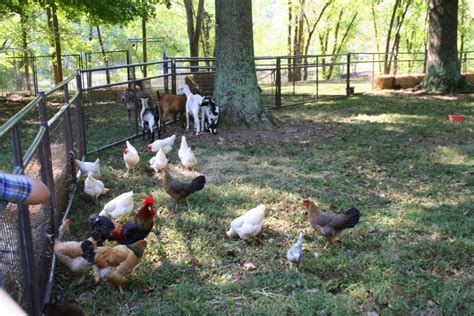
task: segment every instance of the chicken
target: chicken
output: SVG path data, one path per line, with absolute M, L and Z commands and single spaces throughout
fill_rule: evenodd
M 122 285 L 125 281 L 125 277 L 141 262 L 147 243 L 145 240 L 141 240 L 129 245 L 118 245 L 114 247 L 108 246 L 97 248 L 94 260 L 94 270 L 98 277 L 109 284 L 119 288 L 120 292 L 123 292 Z
M 84 192 L 91 197 L 97 202 L 97 198 L 101 195 L 106 195 L 110 196 L 111 194 L 111 189 L 105 187 L 103 182 L 99 180 L 97 180 L 91 175 L 93 174 L 88 174 L 88 175 L 84 183 Z
M 294 263 L 298 263 L 302 254 L 302 248 L 303 232 L 300 231 L 298 236 L 297 241 L 287 252 L 287 258 L 290 263 L 290 267 L 292 267 Z
M 82 175 L 86 176 L 90 174 L 96 179 L 100 178 L 100 161 L 98 157 L 95 162 L 89 162 L 81 161 L 77 159 L 74 159 L 76 165 L 80 170 Z
M 176 135 L 173 135 L 169 137 L 168 138 L 155 140 L 153 143 L 144 146 L 149 151 L 158 152 L 161 147 L 166 155 L 167 154 L 172 151 L 175 139 L 176 139 Z
M 357 208 L 351 208 L 343 214 L 339 214 L 326 212 L 321 212 L 318 204 L 309 199 L 304 199 L 304 205 L 308 210 L 308 220 L 313 228 L 326 238 L 324 249 L 326 249 L 329 243 L 336 243 L 336 235 L 346 228 L 353 228 L 359 222 L 360 212 Z
M 133 190 L 128 192 L 124 193 L 113 199 L 105 204 L 103 208 L 99 215 L 104 216 L 111 218 L 116 219 L 130 215 L 133 209 L 133 200 L 134 194 Z
M 77 284 L 81 284 L 84 280 L 85 276 L 92 268 L 96 243 L 95 239 L 91 237 L 88 239 L 81 242 L 79 241 L 67 241 L 67 237 L 70 233 L 70 226 L 72 222 L 70 219 L 66 219 L 60 227 L 58 237 L 55 241 L 54 246 L 54 252 L 56 255 L 58 260 L 78 277 L 75 282 Z M 110 233 L 109 231 L 104 233 Z
M 193 169 L 197 163 L 197 162 L 196 158 L 190 147 L 188 147 L 185 136 L 182 136 L 182 138 L 180 148 L 178 151 L 178 155 L 181 162 L 184 167 L 188 169 Z
M 168 160 L 162 148 L 160 148 L 156 155 L 150 159 L 149 163 L 155 172 L 159 172 L 163 171 L 166 167 L 168 163 Z
M 189 204 L 188 197 L 189 195 L 204 188 L 206 181 L 205 176 L 199 176 L 195 178 L 190 182 L 182 182 L 178 180 L 172 178 L 168 171 L 165 170 L 163 181 L 163 187 L 166 193 L 172 197 L 176 202 L 176 209 L 177 209 L 181 200 L 185 199 L 189 208 Z
M 137 166 L 140 159 L 139 155 L 137 151 L 133 145 L 132 146 L 128 140 L 126 142 L 126 147 L 123 152 L 123 158 L 128 172 L 131 170 L 135 169 L 136 165 Z
M 261 204 L 256 207 L 250 210 L 243 215 L 233 220 L 230 225 L 230 229 L 226 233 L 230 238 L 239 236 L 239 238 L 244 239 L 250 238 L 258 235 L 261 231 L 266 209 L 265 205 Z
M 98 235 L 97 239 L 105 240 L 105 239 L 118 241 L 121 244 L 132 244 L 147 237 L 153 227 L 154 221 L 154 216 L 156 215 L 156 211 L 154 208 L 154 199 L 151 197 L 146 197 L 143 202 L 143 206 L 138 211 L 134 217 L 134 219 L 126 222 L 122 225 L 115 225 L 106 217 L 100 215 L 92 214 L 89 219 L 94 234 Z M 116 226 L 110 231 L 110 226 Z

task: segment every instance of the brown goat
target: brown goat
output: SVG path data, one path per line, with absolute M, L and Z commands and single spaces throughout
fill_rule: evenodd
M 186 96 L 182 95 L 166 94 L 161 97 L 157 89 L 157 94 L 158 104 L 160 115 L 160 124 L 163 134 L 165 131 L 165 122 L 168 114 L 173 113 L 180 113 L 180 118 L 182 127 L 184 128 L 184 122 L 183 118 L 185 113 L 186 103 Z

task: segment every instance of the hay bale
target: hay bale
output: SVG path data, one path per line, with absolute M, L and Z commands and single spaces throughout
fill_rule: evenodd
M 410 88 L 412 88 L 420 84 L 424 77 L 424 74 L 410 74 L 406 75 L 400 75 L 395 77 L 395 83 L 396 87 L 399 87 L 403 89 Z
M 211 95 L 213 94 L 215 75 L 214 77 L 214 73 L 206 72 L 197 72 L 193 74 L 185 77 L 185 82 L 190 88 L 193 93 L 198 93 L 202 95 Z
M 467 73 L 463 75 L 466 80 L 467 81 L 471 84 L 473 84 L 474 86 L 474 73 Z
M 381 75 L 374 77 L 374 89 L 377 90 L 392 89 L 394 85 L 394 79 L 392 75 Z

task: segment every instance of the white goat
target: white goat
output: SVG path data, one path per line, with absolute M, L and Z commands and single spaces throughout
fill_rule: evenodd
M 199 119 L 200 105 L 204 97 L 198 94 L 192 94 L 188 85 L 184 84 L 180 89 L 187 97 L 186 106 L 186 130 L 189 130 L 189 116 L 192 115 L 194 120 L 194 127 L 196 135 L 199 135 L 201 131 L 201 125 Z

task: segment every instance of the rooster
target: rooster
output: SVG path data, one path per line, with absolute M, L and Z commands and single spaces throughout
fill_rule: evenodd
M 145 149 L 149 151 L 158 152 L 161 147 L 166 155 L 167 154 L 172 151 L 175 139 L 176 139 L 176 134 L 171 136 L 167 138 L 161 139 L 156 140 L 152 143 L 145 145 Z
M 142 207 L 138 211 L 135 216 L 134 219 L 126 222 L 122 225 L 114 225 L 111 220 L 104 216 L 93 214 L 89 217 L 93 232 L 98 235 L 103 239 L 113 240 L 117 241 L 121 244 L 126 244 L 124 245 L 132 244 L 147 237 L 153 226 L 154 222 L 154 216 L 156 215 L 156 211 L 154 208 L 154 199 L 149 196 L 144 199 Z M 114 226 L 113 230 L 107 229 L 111 226 Z M 102 228 L 106 227 L 106 229 Z
M 199 176 L 195 178 L 190 182 L 182 182 L 178 180 L 172 178 L 168 171 L 165 170 L 163 181 L 163 187 L 166 193 L 172 197 L 176 201 L 176 205 L 175 209 L 177 209 L 181 200 L 185 199 L 189 209 L 189 205 L 188 196 L 191 194 L 204 188 L 206 181 L 205 176 Z
M 67 241 L 68 237 L 70 234 L 70 226 L 72 222 L 70 219 L 66 219 L 59 228 L 58 238 L 54 241 L 54 252 L 61 263 L 78 276 L 75 282 L 77 284 L 81 284 L 84 280 L 86 274 L 91 270 L 94 257 L 94 253 L 97 240 L 92 237 L 81 242 L 77 241 Z M 103 230 L 103 233 L 110 233 L 110 230 Z M 93 236 L 98 236 L 97 234 L 93 234 Z
M 247 239 L 258 235 L 261 231 L 266 209 L 265 205 L 261 204 L 256 207 L 248 211 L 243 215 L 233 220 L 230 225 L 230 229 L 226 233 L 228 237 L 232 238 L 237 236 L 242 239 Z
M 313 228 L 326 238 L 324 249 L 326 249 L 329 244 L 337 242 L 336 235 L 346 228 L 352 228 L 359 223 L 360 211 L 356 208 L 351 208 L 343 214 L 339 214 L 326 212 L 321 212 L 318 204 L 309 199 L 304 199 L 304 205 L 308 210 L 308 220 Z
M 184 167 L 188 169 L 193 169 L 197 162 L 196 158 L 190 147 L 187 144 L 185 136 L 182 136 L 182 138 L 180 148 L 178 151 L 178 155 L 181 162 Z
M 166 167 L 168 163 L 168 160 L 162 148 L 160 148 L 156 155 L 150 159 L 149 163 L 151 168 L 153 168 L 154 172 L 162 172 Z
M 133 145 L 132 146 L 128 140 L 126 142 L 126 147 L 123 152 L 123 158 L 127 169 L 127 173 L 131 171 L 129 170 L 134 170 L 136 166 L 137 166 L 140 159 L 139 155 L 137 151 Z
M 98 157 L 95 162 L 87 162 L 76 159 L 74 159 L 76 165 L 80 170 L 82 175 L 86 176 L 90 174 L 97 180 L 100 176 L 100 161 Z
M 140 240 L 130 245 L 118 245 L 114 247 L 108 246 L 97 248 L 94 260 L 94 270 L 98 277 L 104 281 L 118 288 L 122 294 L 123 291 L 122 286 L 126 277 L 140 262 L 147 244 L 146 240 Z
M 132 212 L 133 208 L 133 198 L 134 194 L 133 190 L 128 192 L 124 193 L 113 199 L 105 204 L 102 210 L 99 215 L 104 216 L 115 219 L 128 216 Z
M 93 174 L 88 174 L 88 175 L 84 183 L 84 192 L 91 197 L 94 198 L 94 199 L 97 204 L 97 200 L 100 195 L 104 195 L 111 196 L 111 189 L 105 187 L 103 182 L 99 180 L 97 180 L 91 175 Z

